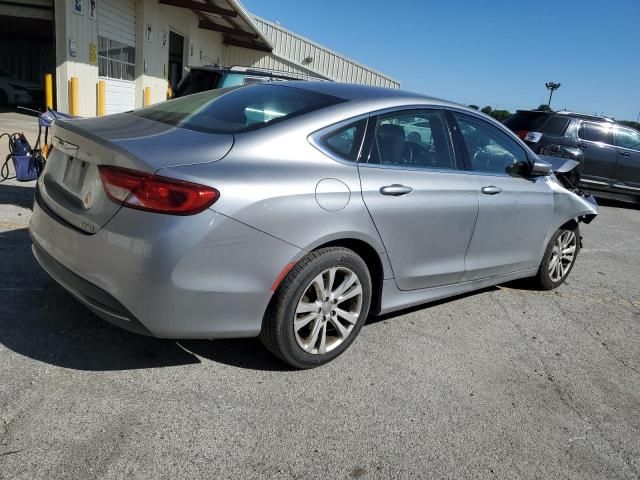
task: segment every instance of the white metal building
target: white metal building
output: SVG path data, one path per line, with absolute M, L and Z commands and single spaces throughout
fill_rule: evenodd
M 76 76 L 79 86 L 79 114 L 83 116 L 97 115 L 97 81 L 106 80 L 106 113 L 119 112 L 142 106 L 144 89 L 150 86 L 152 103 L 165 100 L 169 76 L 181 76 L 185 67 L 211 64 L 248 66 L 311 74 L 333 80 L 399 88 L 399 82 L 386 75 L 330 50 L 265 19 L 253 17 L 238 0 L 55 0 L 53 11 L 55 22 L 55 87 L 56 107 L 64 112 L 69 110 L 69 80 Z

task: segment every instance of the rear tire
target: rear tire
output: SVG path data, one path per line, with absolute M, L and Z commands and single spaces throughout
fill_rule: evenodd
M 364 261 L 354 251 L 341 247 L 327 247 L 312 252 L 297 263 L 279 286 L 264 317 L 260 338 L 264 346 L 276 356 L 289 365 L 302 369 L 312 368 L 328 363 L 344 352 L 356 338 L 368 315 L 370 306 L 372 287 L 370 274 Z
M 578 226 L 571 228 L 561 228 L 553 234 L 546 249 L 535 280 L 536 287 L 542 290 L 551 290 L 556 288 L 564 282 L 570 273 L 575 263 L 577 256 L 580 250 L 580 234 Z

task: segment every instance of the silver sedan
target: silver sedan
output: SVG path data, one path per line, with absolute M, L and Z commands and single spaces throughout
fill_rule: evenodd
M 485 115 L 452 103 L 402 91 L 324 82 L 289 82 L 204 92 L 127 113 L 98 118 L 54 122 L 53 149 L 38 182 L 30 230 L 36 259 L 50 275 L 99 316 L 129 331 L 166 338 L 219 338 L 259 336 L 268 350 L 296 368 L 315 367 L 336 358 L 354 341 L 366 318 L 528 276 L 540 289 L 554 289 L 569 276 L 581 246 L 579 222 L 593 220 L 598 207 L 563 179 L 573 165 L 561 164 L 556 173 L 511 132 Z

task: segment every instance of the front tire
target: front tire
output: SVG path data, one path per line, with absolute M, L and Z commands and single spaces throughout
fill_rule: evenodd
M 556 288 L 565 281 L 572 269 L 580 249 L 580 234 L 578 226 L 571 228 L 561 228 L 554 233 L 550 240 L 540 265 L 538 273 L 536 277 L 536 285 L 543 290 L 551 290 Z
M 366 319 L 370 308 L 372 287 L 370 274 L 364 261 L 352 250 L 340 247 L 327 247 L 312 252 L 297 263 L 279 286 L 266 312 L 260 336 L 263 345 L 276 356 L 291 366 L 303 369 L 312 368 L 328 363 L 346 350 L 355 339 Z

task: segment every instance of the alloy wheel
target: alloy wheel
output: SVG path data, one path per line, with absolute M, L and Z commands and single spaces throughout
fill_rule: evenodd
M 324 354 L 338 347 L 352 332 L 360 316 L 363 302 L 363 289 L 359 278 L 353 271 L 345 267 L 332 267 L 323 271 L 314 278 L 305 289 L 297 305 L 294 316 L 293 327 L 297 344 L 307 353 L 316 354 Z
M 553 247 L 548 267 L 549 276 L 553 282 L 560 282 L 568 273 L 575 260 L 577 245 L 577 238 L 574 232 L 567 230 L 562 233 L 557 239 Z

